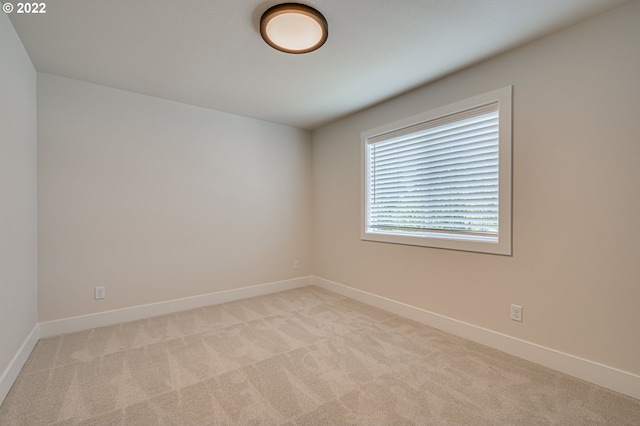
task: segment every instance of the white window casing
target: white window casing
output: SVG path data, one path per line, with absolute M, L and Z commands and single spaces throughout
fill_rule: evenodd
M 362 160 L 361 239 L 365 240 L 507 255 L 511 253 L 512 110 L 512 85 L 367 131 L 362 133 Z

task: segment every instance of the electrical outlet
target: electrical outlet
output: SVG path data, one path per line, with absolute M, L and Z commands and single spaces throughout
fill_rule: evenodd
M 294 260 L 293 263 L 293 268 L 294 270 L 298 270 L 299 268 L 299 262 L 298 260 Z
M 512 304 L 511 307 L 511 319 L 515 321 L 522 322 L 523 320 L 523 307 L 519 305 Z
M 94 296 L 95 300 L 104 299 L 105 297 L 105 287 L 103 286 L 99 286 L 101 287 L 95 287 L 94 290 Z

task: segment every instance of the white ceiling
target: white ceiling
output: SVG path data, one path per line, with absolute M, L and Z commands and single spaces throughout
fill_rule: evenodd
M 259 36 L 259 18 L 263 11 L 279 1 L 270 0 L 49 0 L 44 15 L 10 15 L 11 20 L 37 70 L 90 82 L 264 120 L 310 129 L 414 88 L 626 2 L 622 0 L 299 0 L 320 10 L 329 22 L 329 39 L 319 51 L 302 55 L 290 55 L 272 49 Z

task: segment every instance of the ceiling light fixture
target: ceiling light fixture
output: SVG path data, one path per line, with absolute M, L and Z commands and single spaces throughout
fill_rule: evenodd
M 315 9 L 306 5 L 295 3 L 285 3 L 271 7 L 264 12 L 260 21 L 260 30 L 263 40 L 275 49 L 288 53 L 297 54 L 312 52 L 324 44 L 328 36 L 328 24 L 323 15 Z

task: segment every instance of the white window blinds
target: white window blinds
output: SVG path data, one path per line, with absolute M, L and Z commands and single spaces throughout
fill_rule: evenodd
M 439 233 L 464 234 L 497 238 L 499 217 L 499 106 L 497 102 L 371 137 L 366 140 L 366 228 L 372 232 L 412 235 L 423 233 Z

